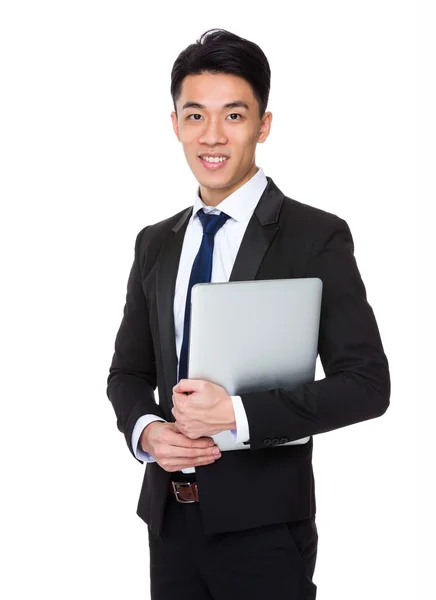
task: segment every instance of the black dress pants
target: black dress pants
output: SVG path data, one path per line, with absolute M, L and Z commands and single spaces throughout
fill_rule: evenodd
M 286 600 L 315 600 L 317 588 L 312 579 L 315 567 L 318 539 L 315 517 L 302 521 L 267 525 L 247 530 L 205 535 L 202 524 L 199 503 L 179 504 L 172 492 L 168 491 L 162 535 L 158 537 L 148 528 L 150 556 L 151 600 L 263 600 L 274 597 Z M 172 479 L 178 481 L 195 481 L 195 474 L 179 477 L 172 475 Z

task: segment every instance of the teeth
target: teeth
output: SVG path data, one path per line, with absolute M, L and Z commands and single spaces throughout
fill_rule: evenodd
M 228 159 L 225 157 L 213 157 L 203 156 L 202 159 L 207 161 L 208 162 L 216 163 L 224 161 Z

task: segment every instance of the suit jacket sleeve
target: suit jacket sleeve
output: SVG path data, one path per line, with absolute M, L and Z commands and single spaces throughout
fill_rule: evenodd
M 125 436 L 127 444 L 133 456 L 138 460 L 132 447 L 132 432 L 139 417 L 146 414 L 153 414 L 165 420 L 164 414 L 155 400 L 154 393 L 157 384 L 155 358 L 146 299 L 142 288 L 141 271 L 139 261 L 139 250 L 142 237 L 147 228 L 146 226 L 136 237 L 134 258 L 127 284 L 127 291 L 123 317 L 115 341 L 115 349 L 107 381 L 107 395 L 113 406 L 117 420 L 117 427 Z
M 390 390 L 390 375 L 377 324 L 371 307 L 367 301 L 365 288 L 355 260 L 353 239 L 348 224 L 336 216 L 319 240 L 314 243 L 307 262 L 306 277 L 319 277 L 323 284 L 318 351 L 326 378 L 302 385 L 291 391 L 279 388 L 266 391 L 241 394 L 249 424 L 251 450 L 265 448 L 265 438 L 286 438 L 290 441 L 342 427 L 382 415 L 389 406 Z

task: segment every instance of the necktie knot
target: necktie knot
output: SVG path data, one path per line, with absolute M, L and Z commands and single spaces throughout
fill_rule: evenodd
M 230 216 L 223 212 L 218 215 L 215 214 L 205 213 L 203 209 L 200 209 L 197 213 L 198 217 L 199 217 L 203 227 L 203 233 L 209 234 L 214 236 L 217 232 L 224 224 L 230 217 Z

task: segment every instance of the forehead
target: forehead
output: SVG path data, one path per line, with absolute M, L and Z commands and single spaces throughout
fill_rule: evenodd
M 241 77 L 235 75 L 220 73 L 215 74 L 209 73 L 204 73 L 197 75 L 189 75 L 184 78 L 182 85 L 180 97 L 177 104 L 181 106 L 188 101 L 200 103 L 211 109 L 220 109 L 223 105 L 236 99 L 245 101 L 249 106 L 253 105 L 256 101 L 249 83 Z

